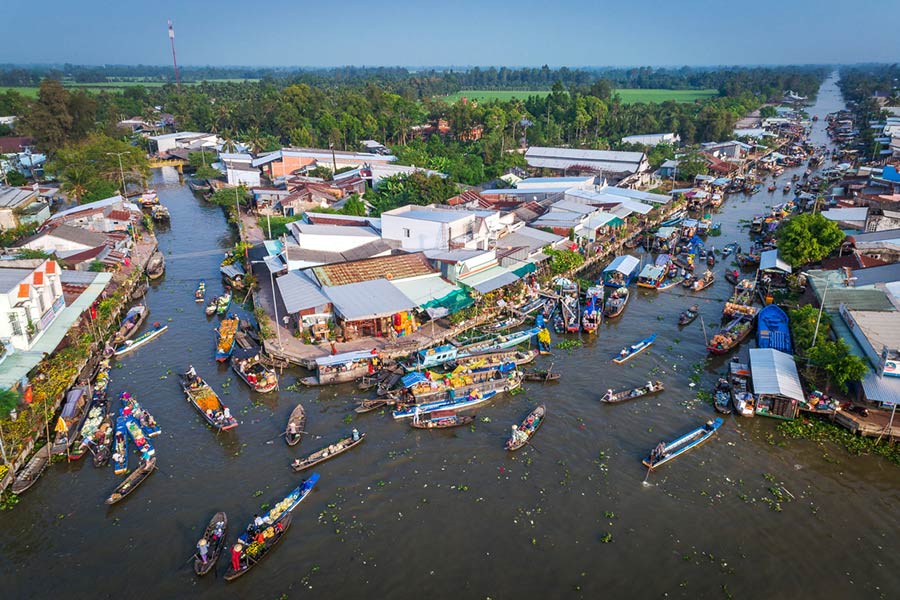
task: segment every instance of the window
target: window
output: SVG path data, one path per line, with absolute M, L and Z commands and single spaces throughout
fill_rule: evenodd
M 403 237 L 406 238 L 410 238 L 411 234 L 410 229 L 406 228 L 404 228 L 402 229 Z
M 9 312 L 8 315 L 9 321 L 12 329 L 13 335 L 19 336 L 23 335 L 23 331 L 19 320 L 17 312 Z

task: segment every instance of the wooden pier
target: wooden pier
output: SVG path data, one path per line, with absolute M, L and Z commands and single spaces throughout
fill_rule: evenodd
M 864 437 L 881 437 L 886 440 L 893 441 L 900 441 L 900 421 L 896 421 L 889 432 L 888 427 L 890 420 L 890 412 L 871 409 L 867 417 L 846 411 L 839 411 L 834 416 L 834 421 L 852 432 Z

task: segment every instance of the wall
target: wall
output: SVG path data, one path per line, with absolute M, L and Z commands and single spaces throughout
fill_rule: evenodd
M 451 228 L 445 223 L 407 218 L 400 215 L 392 215 L 385 213 L 382 217 L 382 238 L 399 241 L 404 250 L 413 251 L 432 249 L 449 249 L 449 238 L 459 234 L 451 235 Z M 464 228 L 461 233 L 465 233 Z

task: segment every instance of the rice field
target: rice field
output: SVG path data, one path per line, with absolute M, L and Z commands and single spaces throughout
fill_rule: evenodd
M 643 102 L 647 103 L 652 102 L 657 103 L 672 100 L 683 103 L 691 102 L 717 96 L 719 91 L 712 89 L 686 90 L 652 89 L 618 89 L 614 92 L 620 96 L 624 104 Z M 531 96 L 545 96 L 549 94 L 549 90 L 464 90 L 444 97 L 448 102 L 453 103 L 463 97 L 480 102 L 487 102 L 493 100 L 508 101 L 514 99 L 525 99 Z
M 165 82 L 157 81 L 144 81 L 137 80 L 133 81 L 121 81 L 78 83 L 71 81 L 63 81 L 63 87 L 67 89 L 82 89 L 94 92 L 98 92 L 103 90 L 113 92 L 120 91 L 128 87 L 135 86 L 158 87 L 165 85 Z M 29 87 L 0 86 L 0 93 L 4 93 L 8 90 L 15 91 L 27 97 L 36 97 L 39 89 L 37 86 Z M 207 81 L 211 83 L 243 82 L 244 81 L 259 81 L 256 79 L 212 79 Z M 183 82 L 184 85 L 194 85 L 200 82 Z

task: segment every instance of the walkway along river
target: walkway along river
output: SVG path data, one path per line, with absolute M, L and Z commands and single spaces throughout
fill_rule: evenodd
M 895 595 L 899 587 L 900 469 L 877 457 L 853 457 L 838 449 L 782 438 L 774 420 L 727 418 L 716 440 L 652 474 L 646 486 L 640 461 L 651 447 L 715 416 L 710 405 L 695 399 L 698 389 L 710 390 L 726 359 L 707 360 L 699 320 L 679 331 L 676 315 L 695 300 L 680 289 L 662 293 L 639 291 L 619 321 L 606 325 L 581 348 L 540 359 L 564 374 L 560 384 L 526 384 L 525 393 L 505 396 L 479 409 L 476 426 L 441 432 L 417 431 L 382 414 L 354 415 L 353 386 L 287 391 L 301 371 L 286 371 L 279 393 L 258 397 L 213 358 L 215 318 L 208 320 L 191 296 L 199 278 L 206 278 L 208 294 L 218 293 L 218 262 L 233 240 L 220 209 L 196 199 L 169 168 L 153 182 L 172 214 L 171 229 L 157 232 L 168 270 L 148 295 L 153 320 L 169 321 L 169 332 L 112 369 L 111 393 L 129 390 L 154 413 L 164 432 L 154 440 L 160 469 L 131 498 L 110 508 L 102 502 L 120 479 L 86 462 L 54 465 L 14 510 L 0 513 L 0 564 L 3 598 L 111 598 L 125 594 L 151 598 L 433 598 L 766 597 L 868 598 Z M 301 479 L 288 468 L 291 460 L 336 440 L 353 426 L 368 434 L 363 446 L 317 468 L 322 480 L 295 514 L 290 533 L 258 570 L 228 586 L 212 576 L 197 580 L 188 564 L 194 544 L 213 513 L 224 509 L 233 525 L 230 537 L 264 505 L 279 499 Z M 235 430 L 215 436 L 185 401 L 174 375 L 190 363 L 214 384 L 241 423 Z M 751 199 L 732 195 L 717 217 L 724 233 L 712 243 L 720 247 L 735 238 L 748 247 L 746 233 L 737 224 L 783 198 L 762 192 Z M 508 429 L 538 403 L 547 403 L 548 419 L 531 446 L 512 456 L 503 449 Z M 598 402 L 605 389 L 641 384 L 651 378 L 665 382 L 664 394 L 611 407 Z M 297 400 L 306 405 L 308 436 L 294 449 L 276 439 Z M 698 296 L 706 323 L 717 322 L 728 288 L 721 279 L 725 261 L 715 268 L 721 280 Z M 623 366 L 608 361 L 623 345 L 658 332 L 656 346 Z M 842 106 L 833 80 L 827 81 L 812 112 L 821 116 Z M 824 143 L 823 125 L 816 125 L 814 141 Z

